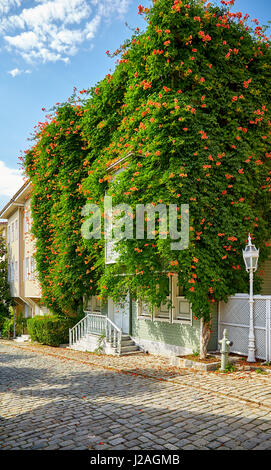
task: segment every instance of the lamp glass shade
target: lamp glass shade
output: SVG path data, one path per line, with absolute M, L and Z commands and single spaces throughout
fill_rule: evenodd
M 252 269 L 254 270 L 252 271 L 256 271 L 258 266 L 259 250 L 256 249 L 255 245 L 250 244 L 248 245 L 247 245 L 243 251 L 243 256 L 247 272 L 248 271 Z

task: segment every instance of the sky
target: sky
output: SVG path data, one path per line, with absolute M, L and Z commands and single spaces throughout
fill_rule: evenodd
M 0 210 L 19 188 L 23 181 L 19 166 L 19 156 L 32 144 L 29 140 L 36 124 L 44 119 L 42 108 L 50 109 L 55 103 L 64 101 L 72 94 L 74 86 L 80 90 L 93 86 L 114 68 L 114 59 L 110 59 L 105 52 L 117 49 L 121 43 L 131 35 L 130 28 L 144 28 L 145 22 L 138 14 L 138 4 L 148 6 L 151 0 L 0 0 L 0 173 Z M 261 24 L 266 24 L 271 18 L 271 0 L 236 0 L 234 10 L 250 14 L 251 18 L 257 18 Z M 212 2 L 220 4 L 220 0 L 216 0 Z

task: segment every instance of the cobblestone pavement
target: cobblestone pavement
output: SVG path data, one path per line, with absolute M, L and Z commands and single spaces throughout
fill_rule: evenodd
M 143 354 L 118 357 L 117 356 L 99 355 L 71 350 L 66 348 L 56 348 L 42 345 L 35 343 L 25 343 L 21 344 L 15 343 L 16 347 L 18 347 L 42 354 L 46 353 L 51 356 L 62 357 L 74 361 L 83 362 L 95 366 L 107 368 L 109 370 L 120 371 L 124 373 L 151 377 L 159 380 L 163 380 L 189 385 L 194 388 L 209 391 L 210 389 L 215 390 L 217 394 L 270 407 L 271 409 L 271 372 L 264 374 L 248 371 L 238 371 L 233 374 L 222 374 L 218 372 L 207 372 L 193 371 L 171 366 L 168 358 L 159 356 Z M 2 341 L 2 344 L 15 344 L 11 342 Z
M 255 373 L 227 375 L 193 372 L 169 367 L 167 360 L 153 356 L 129 356 L 125 358 L 106 358 L 47 347 L 20 346 L 0 341 L 0 445 L 2 449 L 170 449 L 271 449 L 271 408 L 270 404 L 271 376 L 260 376 Z M 259 407 L 257 400 L 264 403 Z M 249 393 L 258 395 L 255 399 Z

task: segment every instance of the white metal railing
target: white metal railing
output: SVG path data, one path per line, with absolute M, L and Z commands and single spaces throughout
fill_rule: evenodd
M 121 344 L 122 330 L 113 322 L 106 316 L 100 314 L 95 312 L 93 313 L 89 313 L 85 312 L 86 316 L 76 324 L 73 328 L 69 329 L 69 345 L 70 347 L 82 338 L 86 336 L 87 334 L 104 335 L 107 342 L 109 342 L 117 351 L 120 355 L 121 349 Z

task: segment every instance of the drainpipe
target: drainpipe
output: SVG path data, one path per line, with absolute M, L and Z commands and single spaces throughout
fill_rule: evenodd
M 13 339 L 17 338 L 16 337 L 16 312 L 14 306 L 13 308 Z

